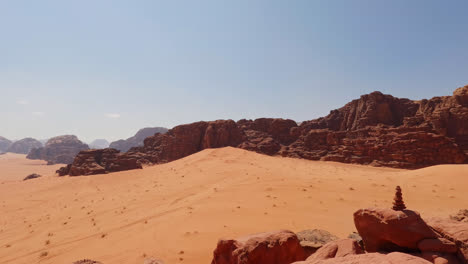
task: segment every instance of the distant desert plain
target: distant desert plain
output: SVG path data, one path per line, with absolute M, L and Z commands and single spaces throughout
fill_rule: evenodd
M 323 229 L 344 238 L 354 231 L 353 212 L 366 207 L 391 207 L 395 186 L 400 184 L 407 208 L 419 211 L 423 217 L 440 216 L 445 217 L 467 206 L 468 165 L 439 165 L 416 170 L 406 170 L 268 156 L 235 148 L 207 149 L 187 157 L 166 164 L 150 166 L 143 169 L 80 177 L 57 177 L 55 170 L 62 165 L 47 166 L 45 161 L 29 160 L 23 155 L 8 153 L 0 156 L 0 263 L 67 263 L 86 258 L 108 263 L 143 263 L 145 258 L 154 257 L 169 263 L 209 263 L 219 238 L 234 238 L 248 234 L 281 229 L 296 231 L 307 229 Z M 24 177 L 32 173 L 42 174 L 41 178 L 23 181 Z

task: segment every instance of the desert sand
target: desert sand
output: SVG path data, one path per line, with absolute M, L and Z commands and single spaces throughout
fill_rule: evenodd
M 417 170 L 405 170 L 267 156 L 235 148 L 209 149 L 170 163 L 148 167 L 143 169 L 99 175 L 75 177 L 56 177 L 55 171 L 59 165 L 47 166 L 44 162 L 26 160 L 24 155 L 5 154 L 0 156 L 0 263 L 69 263 L 86 257 L 106 263 L 143 263 L 144 258 L 154 256 L 168 263 L 210 263 L 213 251 L 219 238 L 228 238 L 277 229 L 289 229 L 293 231 L 318 228 L 327 230 L 341 237 L 345 237 L 355 230 L 352 218 L 352 212 L 364 207 L 391 207 L 395 186 L 401 185 L 405 202 L 408 208 L 419 211 L 423 217 L 446 216 L 468 206 L 468 165 L 440 165 Z M 42 178 L 22 182 L 23 177 L 33 172 L 43 174 Z

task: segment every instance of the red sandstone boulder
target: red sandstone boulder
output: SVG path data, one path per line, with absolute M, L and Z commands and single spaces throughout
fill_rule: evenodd
M 333 241 L 326 244 L 309 257 L 308 256 L 307 261 L 312 261 L 312 262 L 326 259 L 333 258 L 343 257 L 349 255 L 353 255 L 360 254 L 364 253 L 360 247 L 357 241 L 353 239 L 342 239 Z
M 371 252 L 385 251 L 389 252 L 396 251 L 417 251 L 419 242 L 425 239 L 438 238 L 437 234 L 425 223 L 417 212 L 409 210 L 397 211 L 390 209 L 369 208 L 371 209 L 361 209 L 354 213 L 354 222 L 357 229 L 363 240 L 366 251 Z
M 458 249 L 457 254 L 458 258 L 468 264 L 468 222 L 460 222 L 448 219 L 434 218 L 430 218 L 426 220 L 430 226 L 442 237 L 456 244 Z
M 256 234 L 234 240 L 221 240 L 219 241 L 216 249 L 214 250 L 212 264 L 288 264 L 297 261 L 305 260 L 305 254 L 296 235 L 292 231 L 281 230 L 283 231 L 278 231 Z
M 309 260 L 297 262 L 294 262 L 294 264 L 404 264 L 429 264 L 433 263 L 422 258 L 415 256 L 403 253 L 397 252 L 387 254 L 377 253 L 372 253 L 353 255 L 348 255 L 343 257 L 339 257 L 321 260 Z
M 455 243 L 443 238 L 439 238 L 437 239 L 425 239 L 421 240 L 418 244 L 418 249 L 422 251 L 423 252 L 433 252 L 452 253 L 456 253 L 458 249 Z

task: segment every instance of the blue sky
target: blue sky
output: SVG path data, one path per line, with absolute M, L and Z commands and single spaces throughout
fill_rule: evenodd
M 397 96 L 418 99 L 451 94 L 455 88 L 468 84 L 468 38 L 467 1 L 391 0 L 355 0 L 291 1 L 261 0 L 211 1 L 79 0 L 36 1 L 6 0 L 0 2 L 0 135 L 14 140 L 29 136 L 42 139 L 62 134 L 75 134 L 85 141 L 101 138 L 112 140 L 131 136 L 140 128 L 148 126 L 172 126 L 201 120 L 282 117 L 301 121 L 320 117 L 365 93 L 377 90 Z

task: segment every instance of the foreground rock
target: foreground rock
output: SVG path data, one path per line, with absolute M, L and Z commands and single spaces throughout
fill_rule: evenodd
M 399 252 L 394 252 L 389 254 L 377 253 L 373 253 L 354 255 L 350 255 L 342 257 L 332 258 L 320 260 L 310 260 L 298 262 L 294 262 L 294 264 L 398 264 L 402 263 L 407 264 L 429 264 L 433 263 L 422 258 Z
M 41 177 L 41 175 L 34 173 L 29 175 L 23 179 L 24 181 L 27 180 L 33 179 Z
M 48 164 L 68 164 L 72 163 L 75 157 L 81 150 L 86 150 L 90 148 L 78 139 L 75 135 L 65 135 L 52 138 L 48 140 L 44 147 L 32 149 L 27 156 L 28 159 L 37 159 L 44 160 L 48 161 Z
M 25 139 L 18 140 L 11 144 L 7 150 L 7 152 L 9 152 L 21 154 L 27 154 L 32 150 L 30 149 L 38 148 L 42 147 L 42 143 L 39 141 L 35 139 L 31 138 L 23 138 Z
M 353 239 L 342 239 L 333 241 L 326 244 L 322 247 L 315 253 L 306 259 L 307 261 L 316 262 L 327 259 L 331 258 L 335 258 L 344 257 L 350 255 L 362 254 L 364 252 L 360 247 L 357 241 Z
M 209 122 L 198 122 L 174 127 L 164 134 L 156 134 L 146 138 L 142 146 L 129 149 L 124 155 L 135 158 L 141 163 L 154 164 L 168 162 L 187 156 L 207 148 L 236 147 L 269 155 L 279 155 L 289 157 L 362 164 L 400 168 L 418 168 L 440 164 L 458 164 L 468 162 L 468 108 L 466 96 L 468 92 L 468 85 L 456 90 L 452 96 L 436 97 L 429 100 L 414 101 L 395 97 L 377 92 L 362 96 L 339 109 L 331 111 L 328 116 L 314 120 L 302 122 L 299 126 L 294 120 L 261 118 L 254 120 L 220 120 Z
M 142 146 L 143 144 L 144 139 L 150 136 L 152 136 L 158 133 L 165 134 L 168 130 L 169 129 L 162 127 L 149 127 L 141 129 L 135 134 L 135 135 L 125 140 L 120 140 L 112 142 L 110 144 L 108 147 L 116 149 L 121 151 L 124 152 L 128 151 L 130 148 L 135 147 Z
M 296 235 L 292 232 L 284 230 L 283 231 L 279 231 L 257 234 L 233 240 L 220 240 L 215 250 L 214 249 L 212 264 L 288 264 L 297 261 L 305 260 L 305 254 Z
M 5 138 L 0 136 L 0 153 L 7 152 L 7 150 L 12 143 L 11 141 Z
M 437 238 L 437 234 L 427 225 L 417 212 L 409 210 L 397 211 L 390 209 L 371 208 L 369 209 L 361 209 L 354 213 L 354 221 L 356 228 L 363 240 L 367 252 L 389 251 L 401 251 L 405 252 L 418 250 L 418 242 L 424 239 L 432 239 Z
M 467 263 L 468 255 L 468 223 L 455 221 L 448 219 L 433 218 L 426 221 L 423 220 L 418 213 L 410 210 L 397 211 L 390 209 L 383 209 L 371 208 L 358 210 L 354 215 L 354 219 L 356 227 L 363 240 L 365 248 L 367 252 L 376 252 L 381 251 L 392 252 L 396 251 L 405 252 L 410 252 L 434 263 Z

